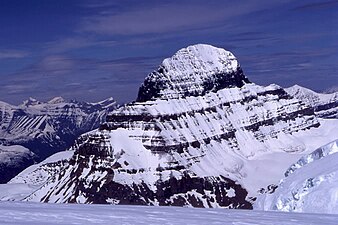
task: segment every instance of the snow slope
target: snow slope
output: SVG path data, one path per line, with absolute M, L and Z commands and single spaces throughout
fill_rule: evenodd
M 60 166 L 68 161 L 73 155 L 75 151 L 63 151 L 55 154 L 49 157 L 42 162 L 33 165 L 25 169 L 6 184 L 0 184 L 0 201 L 17 200 L 22 200 L 36 190 L 42 186 L 47 182 L 49 178 L 55 174 L 60 172 Z
M 256 208 L 266 210 L 276 210 L 315 213 L 338 213 L 338 147 L 338 140 L 337 140 L 328 144 L 301 158 L 285 172 L 285 178 L 280 182 L 279 186 L 274 193 L 261 196 L 256 203 Z
M 196 225 L 224 224 L 229 225 L 265 225 L 269 224 L 280 225 L 317 225 L 321 224 L 330 225 L 336 225 L 338 220 L 338 215 L 318 214 L 308 214 L 273 212 L 254 211 L 242 210 L 208 209 L 204 209 L 175 207 L 125 206 L 89 205 L 63 204 L 46 204 L 8 202 L 4 203 L 0 203 L 0 224 L 5 225 L 10 225 L 14 224 L 21 225 L 45 225 L 70 224 L 68 225 L 83 224 L 89 225 L 94 224 L 114 224 L 129 225 L 142 224 L 147 225 L 164 224 L 179 225 L 183 224 Z

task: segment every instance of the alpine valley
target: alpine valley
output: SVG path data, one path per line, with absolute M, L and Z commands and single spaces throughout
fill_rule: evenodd
M 116 103 L 112 98 L 96 103 L 91 103 L 72 101 L 68 102 L 59 96 L 45 103 L 40 102 L 32 98 L 23 102 L 23 104 L 16 106 L 11 105 L 4 102 L 0 102 L 0 171 L 0 184 L 8 181 L 24 169 L 36 162 L 43 160 L 47 157 L 57 152 L 65 150 L 71 146 L 76 138 L 83 133 L 99 127 L 100 123 L 104 121 L 108 112 L 116 107 Z
M 0 199 L 42 202 L 65 203 L 91 203 L 207 207 L 218 207 L 251 209 L 258 194 L 273 191 L 284 176 L 284 172 L 301 157 L 338 138 L 337 95 L 321 95 L 298 86 L 286 90 L 274 84 L 265 87 L 254 84 L 247 78 L 235 56 L 231 52 L 208 45 L 198 44 L 180 50 L 171 57 L 164 60 L 158 69 L 148 75 L 141 86 L 136 101 L 112 110 L 98 128 L 80 136 L 69 150 L 57 153 L 39 163 L 29 167 L 7 183 L 0 186 Z M 88 117 L 97 122 L 102 120 L 99 113 Z M 42 123 L 40 117 L 33 124 Z M 24 119 L 16 124 L 24 124 Z M 64 140 L 60 135 L 60 142 Z M 84 126 L 90 128 L 95 126 Z

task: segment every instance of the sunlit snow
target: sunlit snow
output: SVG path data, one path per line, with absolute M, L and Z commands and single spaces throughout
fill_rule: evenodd
M 6 225 L 21 224 L 30 225 L 83 224 L 89 225 L 94 224 L 144 224 L 148 225 L 155 224 L 190 224 L 208 224 L 243 225 L 291 225 L 295 224 L 300 225 L 317 225 L 321 224 L 330 225 L 336 225 L 338 220 L 338 215 L 286 213 L 241 210 L 207 209 L 172 207 L 128 206 L 98 205 L 59 204 L 4 202 L 0 204 L 0 225 Z

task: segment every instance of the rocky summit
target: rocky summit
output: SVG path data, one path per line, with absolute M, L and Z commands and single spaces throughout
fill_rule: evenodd
M 274 84 L 264 87 L 250 82 L 243 72 L 235 56 L 226 50 L 207 45 L 200 44 L 181 49 L 173 56 L 164 60 L 157 70 L 149 74 L 140 88 L 136 101 L 113 110 L 99 128 L 81 136 L 70 150 L 53 156 L 45 161 L 29 168 L 10 181 L 8 185 L 26 184 L 27 189 L 4 194 L 0 189 L 0 199 L 65 203 L 92 203 L 189 206 L 199 207 L 250 208 L 259 190 L 279 181 L 288 166 L 313 146 L 312 137 L 318 136 L 317 142 L 325 144 L 331 136 L 320 137 L 332 124 L 323 119 L 317 119 L 313 107 L 291 96 L 282 88 Z
M 246 83 L 250 83 L 246 76 L 244 74 L 235 56 L 230 52 L 222 49 L 200 44 L 201 45 L 190 46 L 180 50 L 173 56 L 164 60 L 158 69 L 147 76 L 144 82 L 140 88 L 137 100 L 142 102 L 154 99 L 169 99 L 192 96 L 201 96 L 211 91 L 215 92 L 224 88 L 235 87 L 241 87 Z

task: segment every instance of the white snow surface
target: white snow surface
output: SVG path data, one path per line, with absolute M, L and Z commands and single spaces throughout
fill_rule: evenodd
M 183 48 L 176 52 L 172 57 L 164 59 L 161 65 L 163 71 L 161 75 L 156 73 L 150 74 L 149 78 L 158 82 L 163 81 L 169 85 L 166 88 L 160 91 L 160 94 L 163 99 L 174 99 L 178 97 L 183 96 L 185 91 L 189 91 L 191 93 L 202 93 L 204 89 L 202 84 L 216 74 L 224 73 L 229 74 L 238 70 L 239 64 L 235 56 L 230 52 L 224 49 L 205 44 L 199 44 Z
M 293 211 L 297 212 L 318 213 L 338 213 L 338 147 L 338 140 L 337 140 L 326 145 L 303 157 L 290 167 L 285 173 L 286 177 L 282 179 L 278 187 L 274 193 L 261 195 L 255 204 L 255 209 L 268 210 Z
M 203 71 L 204 74 L 208 74 L 222 71 L 225 72 L 229 72 L 237 70 L 238 65 L 239 65 L 235 57 L 232 53 L 221 48 L 218 48 L 210 45 L 202 44 L 197 44 L 180 50 L 176 53 L 170 58 L 165 59 L 162 64 L 168 69 L 167 75 L 173 78 L 176 76 L 182 77 L 182 74 L 193 74 L 198 71 L 199 72 Z M 197 79 L 201 79 L 201 74 L 195 77 Z
M 0 205 L 0 225 L 45 225 L 70 224 L 68 225 L 83 224 L 89 225 L 94 224 L 111 224 L 132 225 L 136 224 L 153 225 L 157 224 L 166 225 L 187 224 L 192 225 L 196 224 L 201 225 L 219 224 L 234 225 L 315 225 L 323 224 L 328 225 L 336 225 L 338 220 L 338 215 L 318 214 L 309 214 L 255 211 L 243 210 L 208 209 L 173 207 L 130 206 L 94 205 L 64 204 L 2 202 Z

